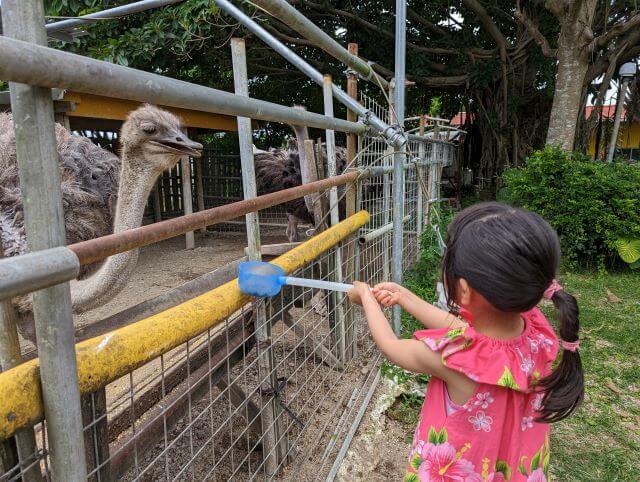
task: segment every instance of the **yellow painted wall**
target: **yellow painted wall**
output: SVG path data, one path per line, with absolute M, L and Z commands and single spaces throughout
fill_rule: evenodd
M 633 148 L 635 149 L 640 148 L 640 123 L 634 121 L 629 127 L 629 123 L 621 123 L 618 135 L 617 146 L 620 148 Z M 597 133 L 595 131 L 594 134 L 590 140 L 588 152 L 590 156 L 594 157 L 595 151 L 596 137 Z M 606 146 L 603 148 L 607 149 L 609 138 L 605 136 L 601 141 L 601 149 L 603 149 L 602 143 L 604 139 Z

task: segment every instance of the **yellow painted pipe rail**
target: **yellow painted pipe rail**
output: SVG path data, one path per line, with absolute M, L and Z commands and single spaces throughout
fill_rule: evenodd
M 167 310 L 122 328 L 77 344 L 76 351 L 80 390 L 82 394 L 91 393 L 209 329 L 215 326 L 251 300 L 238 289 L 237 278 L 206 293 Z M 20 429 L 34 424 L 43 419 L 44 412 L 39 373 L 39 360 L 35 359 L 0 374 L 0 440 L 8 438 Z M 283 268 L 286 273 L 290 273 L 304 266 L 354 232 L 369 221 L 369 212 L 361 211 L 291 250 L 271 262 Z

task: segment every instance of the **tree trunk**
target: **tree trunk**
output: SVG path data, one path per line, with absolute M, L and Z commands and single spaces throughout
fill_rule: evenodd
M 591 28 L 595 10 L 596 0 L 574 0 L 565 10 L 555 12 L 560 21 L 561 29 L 558 42 L 557 57 L 558 63 L 554 97 L 549 124 L 546 143 L 550 145 L 558 145 L 565 150 L 573 150 L 575 142 L 576 129 L 580 111 L 584 79 L 589 66 L 589 58 L 585 48 L 590 39 Z
M 575 39 L 567 39 L 560 42 L 557 51 L 558 63 L 554 98 L 551 112 L 546 143 L 550 145 L 559 145 L 564 150 L 572 150 L 574 146 L 577 122 L 581 105 L 582 88 L 584 79 L 588 68 L 588 60 L 581 55 L 579 46 L 574 45 Z

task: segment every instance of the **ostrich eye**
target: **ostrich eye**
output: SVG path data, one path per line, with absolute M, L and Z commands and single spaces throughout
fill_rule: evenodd
M 143 126 L 142 124 L 142 129 L 145 133 L 150 134 L 154 134 L 152 133 L 156 132 L 156 126 L 152 124 L 144 124 Z

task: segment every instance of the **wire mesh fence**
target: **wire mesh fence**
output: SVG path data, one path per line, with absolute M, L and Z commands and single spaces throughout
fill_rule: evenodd
M 377 379 L 379 355 L 358 309 L 348 302 L 343 294 L 288 286 L 276 297 L 247 304 L 202 334 L 161 355 L 96 392 L 82 397 L 86 456 L 89 466 L 89 481 L 134 480 L 321 480 L 334 473 Z M 393 150 L 382 138 L 366 135 L 358 139 L 357 167 L 385 167 L 378 175 L 357 181 L 355 208 L 369 211 L 370 221 L 365 226 L 293 274 L 300 277 L 351 282 L 356 279 L 374 284 L 391 278 Z M 404 242 L 403 268 L 409 269 L 416 257 L 429 194 L 429 176 L 448 163 L 455 152 L 449 144 L 412 141 L 406 146 Z M 0 481 L 49 479 L 46 421 L 35 425 L 36 446 L 18 456 L 20 437 L 1 445 L 4 452 L 16 452 L 14 465 L 5 463 L 12 457 L 4 457 Z M 215 190 L 204 175 L 205 197 L 211 204 L 242 196 L 240 173 L 229 156 L 227 167 L 216 170 Z M 167 202 L 173 203 L 182 189 L 176 172 L 161 179 Z M 380 116 L 388 115 L 384 108 L 363 96 L 363 102 Z

